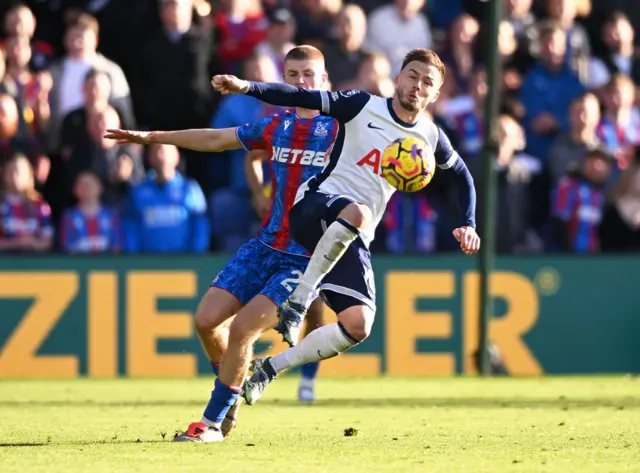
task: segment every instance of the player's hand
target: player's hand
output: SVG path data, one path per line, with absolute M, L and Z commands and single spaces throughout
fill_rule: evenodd
M 453 230 L 453 235 L 460 244 L 461 249 L 465 254 L 470 255 L 476 253 L 480 248 L 480 239 L 473 227 L 464 226 Z
M 232 75 L 217 75 L 212 78 L 211 83 L 212 87 L 223 95 L 236 94 L 243 94 L 247 92 L 249 88 L 249 82 Z
M 142 131 L 136 131 L 116 129 L 108 129 L 105 134 L 104 138 L 115 140 L 120 144 L 127 144 L 131 143 L 140 144 L 150 144 L 149 138 L 150 132 Z

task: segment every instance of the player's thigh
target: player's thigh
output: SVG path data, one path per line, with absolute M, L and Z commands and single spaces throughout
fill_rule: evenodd
M 236 296 L 225 290 L 218 287 L 212 286 L 207 291 L 201 300 L 196 311 L 195 322 L 199 331 L 207 331 L 230 324 L 230 319 L 241 309 L 243 305 Z
M 329 225 L 335 221 L 343 210 L 350 205 L 355 203 L 354 199 L 339 195 L 331 195 L 318 192 L 307 191 L 302 199 L 292 207 L 290 214 L 290 230 L 293 238 L 307 250 L 311 253 L 314 251 L 317 244 Z
M 274 328 L 278 320 L 276 315 L 277 307 L 271 299 L 262 294 L 258 294 L 247 304 L 242 308 L 234 318 L 230 328 L 229 338 L 230 342 L 237 343 L 253 343 L 260 335 L 266 331 Z
M 278 307 L 288 300 L 291 295 L 298 285 L 305 271 L 309 261 L 307 257 L 278 252 L 274 250 L 270 256 L 270 260 L 265 259 L 265 266 L 269 271 L 269 277 L 260 293 L 272 301 L 275 306 Z
M 263 276 L 263 266 L 265 246 L 254 238 L 239 248 L 236 254 L 223 268 L 212 282 L 210 286 L 225 291 L 235 297 L 238 301 L 241 307 L 245 305 L 259 293 L 265 283 Z
M 335 266 L 323 280 L 320 286 L 321 296 L 327 304 L 338 316 L 340 320 L 355 340 L 362 340 L 368 336 L 371 330 L 376 310 L 374 277 L 370 259 L 370 252 L 359 237 L 352 243 L 344 254 L 338 261 Z
M 337 217 L 344 220 L 353 226 L 360 230 L 364 229 L 371 221 L 373 217 L 372 211 L 366 205 L 354 202 L 347 204 L 340 212 Z
M 324 320 L 323 316 L 324 312 L 324 304 L 321 298 L 317 297 L 310 306 L 307 311 L 306 320 L 306 327 L 305 331 L 308 333 L 324 325 Z

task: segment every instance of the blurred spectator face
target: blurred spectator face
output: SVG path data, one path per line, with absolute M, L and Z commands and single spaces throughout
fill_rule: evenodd
M 284 81 L 288 84 L 307 89 L 314 90 L 328 90 L 328 77 L 325 71 L 324 61 L 315 59 L 299 60 L 288 59 L 285 63 L 284 67 L 285 71 L 284 76 Z
M 595 130 L 600 120 L 600 106 L 596 97 L 592 94 L 589 94 L 573 102 L 570 108 L 569 118 L 572 132 L 580 133 L 586 129 Z
M 390 78 L 391 72 L 391 66 L 386 56 L 379 54 L 374 54 L 363 61 L 360 67 L 358 75 L 359 79 L 364 82 L 374 84 L 381 80 L 384 80 Z
M 517 48 L 517 42 L 513 25 L 507 21 L 502 21 L 500 24 L 499 29 L 498 46 L 499 52 L 502 57 L 508 57 L 512 56 L 515 52 Z
M 163 145 L 155 144 L 150 146 L 149 151 L 149 162 L 152 168 L 157 172 L 159 177 L 166 180 L 170 179 L 175 173 L 180 160 L 179 149 L 172 145 Z
M 547 65 L 553 69 L 557 69 L 563 66 L 566 53 L 566 36 L 564 32 L 558 29 L 554 29 L 553 31 L 547 33 L 540 38 L 541 48 L 541 58 Z
M 602 152 L 596 151 L 588 154 L 583 164 L 583 172 L 586 178 L 591 182 L 597 184 L 605 182 L 611 171 L 611 166 L 609 161 L 605 155 Z
M 23 35 L 30 38 L 34 35 L 36 24 L 34 15 L 27 6 L 22 5 L 8 11 L 5 17 L 4 26 L 5 34 L 9 37 Z
M 475 71 L 471 77 L 469 87 L 470 93 L 474 100 L 478 103 L 483 103 L 488 91 L 487 76 L 486 70 L 481 69 L 476 71 Z
M 423 6 L 426 0 L 393 0 L 396 6 L 404 18 L 410 18 L 414 16 Z
M 94 204 L 99 202 L 102 191 L 102 186 L 100 181 L 96 175 L 91 172 L 85 172 L 80 174 L 76 180 L 74 188 L 74 193 L 80 205 Z
M 625 18 L 617 18 L 617 19 L 604 25 L 603 28 L 603 41 L 609 49 L 616 52 L 620 52 L 625 45 L 633 45 L 635 34 L 634 29 L 630 22 Z
M 16 159 L 10 160 L 4 168 L 3 177 L 3 183 L 6 190 L 10 193 L 21 194 L 32 189 L 33 189 L 33 173 L 32 168 L 27 158 L 23 156 L 21 156 Z
M 613 80 L 608 85 L 603 96 L 603 101 L 605 109 L 609 111 L 616 111 L 622 109 L 628 108 L 633 106 L 635 101 L 635 87 L 633 82 L 627 76 L 615 76 Z
M 479 32 L 479 24 L 471 15 L 463 14 L 454 20 L 451 29 L 450 36 L 451 42 L 455 45 L 462 45 L 469 46 L 473 44 Z
M 191 0 L 163 0 L 162 2 L 160 14 L 163 27 L 170 31 L 186 31 L 190 28 L 192 20 L 192 4 Z
M 67 52 L 70 56 L 81 56 L 90 53 L 95 52 L 97 47 L 97 37 L 95 32 L 90 28 L 78 25 L 76 26 L 72 26 L 67 29 L 65 36 L 65 45 Z
M 548 0 L 548 11 L 550 18 L 559 21 L 564 24 L 573 22 L 577 13 L 577 9 L 576 0 Z
M 18 109 L 16 102 L 12 97 L 6 94 L 2 94 L 0 97 L 0 138 L 10 138 L 14 136 L 17 131 L 19 118 Z
M 29 37 L 25 36 L 15 36 L 8 39 L 6 43 L 7 57 L 7 63 L 9 67 L 16 68 L 21 70 L 28 67 L 32 55 L 32 51 Z
M 353 5 L 347 5 L 342 11 L 337 20 L 337 26 L 339 38 L 349 51 L 355 51 L 360 49 L 365 39 L 366 33 L 367 21 L 364 12 L 359 6 Z
M 504 115 L 499 118 L 499 126 L 498 130 L 499 134 L 499 143 L 498 164 L 505 166 L 510 162 L 515 152 L 524 149 L 525 145 L 525 139 L 523 130 L 516 120 L 509 116 Z
M 278 74 L 277 67 L 272 59 L 265 55 L 259 55 L 246 60 L 243 69 L 244 73 L 244 77 L 248 80 L 262 82 L 276 82 Z
M 118 114 L 112 107 L 109 107 L 104 110 L 95 112 L 90 114 L 87 125 L 88 129 L 88 134 L 95 143 L 100 145 L 103 149 L 110 148 L 118 143 L 114 140 L 105 139 L 104 136 L 107 129 L 116 129 L 120 127 L 120 120 Z
M 83 84 L 83 92 L 85 99 L 85 105 L 89 108 L 94 108 L 96 104 L 102 103 L 107 104 L 111 91 L 111 84 L 108 76 L 104 73 L 99 73 L 89 76 L 91 77 L 86 78 Z
M 287 43 L 291 43 L 295 35 L 295 27 L 293 22 L 290 21 L 286 22 L 273 22 L 269 30 L 269 41 L 273 44 L 279 46 L 283 46 L 287 44 Z
M 4 52 L 1 48 L 0 51 L 0 81 L 2 81 L 5 75 L 6 71 L 6 57 Z
M 530 12 L 533 0 L 507 0 L 506 5 L 507 15 L 516 18 L 521 17 Z

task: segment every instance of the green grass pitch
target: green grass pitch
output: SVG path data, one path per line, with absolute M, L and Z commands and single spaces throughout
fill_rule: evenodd
M 319 379 L 317 387 L 318 402 L 310 407 L 296 403 L 297 378 L 292 376 L 277 380 L 257 406 L 242 406 L 239 426 L 223 444 L 179 444 L 170 442 L 176 431 L 199 419 L 213 384 L 211 379 L 148 380 L 0 381 L 0 472 L 234 472 L 303 472 L 310 473 L 385 472 L 475 473 L 518 472 L 599 473 L 640 472 L 640 378 L 626 376 L 582 378 L 496 379 L 457 378 L 439 379 Z

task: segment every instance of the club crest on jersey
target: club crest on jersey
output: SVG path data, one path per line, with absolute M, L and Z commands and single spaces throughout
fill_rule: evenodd
M 314 136 L 316 136 L 320 137 L 327 136 L 328 132 L 327 128 L 328 122 L 318 122 L 314 131 Z
M 290 126 L 292 122 L 290 121 L 292 120 L 285 120 L 284 123 L 284 130 L 286 131 Z

